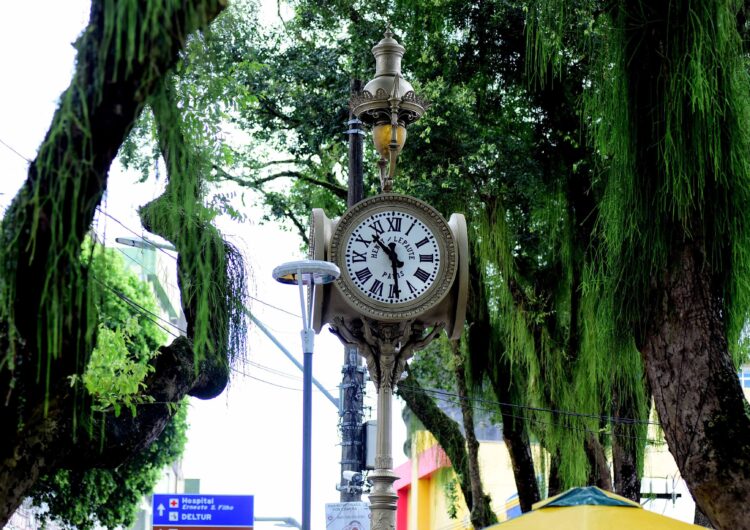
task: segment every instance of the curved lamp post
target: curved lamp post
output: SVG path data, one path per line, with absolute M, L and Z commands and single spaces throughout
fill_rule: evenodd
M 339 268 L 334 264 L 329 262 L 316 260 L 303 260 L 288 262 L 278 266 L 271 272 L 275 280 L 287 284 L 297 284 L 299 291 L 303 327 L 301 334 L 303 353 L 303 452 L 302 463 L 303 467 L 302 486 L 302 530 L 310 530 L 311 486 L 311 451 L 312 381 L 312 357 L 314 346 L 314 331 L 312 327 L 312 309 L 314 305 L 314 297 L 315 289 L 309 286 L 331 283 L 336 280 L 340 274 Z M 304 293 L 306 285 L 308 289 L 307 301 Z

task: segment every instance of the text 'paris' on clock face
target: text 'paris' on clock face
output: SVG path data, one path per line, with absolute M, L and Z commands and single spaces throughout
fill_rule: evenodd
M 370 215 L 355 227 L 346 243 L 345 258 L 345 266 L 353 283 L 366 296 L 379 302 L 395 304 L 409 302 L 419 297 L 429 289 L 437 277 L 441 258 L 438 243 L 434 234 L 423 222 L 413 215 L 400 211 L 387 211 Z

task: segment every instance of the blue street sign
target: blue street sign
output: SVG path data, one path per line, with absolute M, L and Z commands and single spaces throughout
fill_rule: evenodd
M 201 527 L 253 527 L 254 523 L 253 502 L 253 495 L 217 495 L 195 494 L 153 494 L 153 526 L 176 528 L 188 526 Z

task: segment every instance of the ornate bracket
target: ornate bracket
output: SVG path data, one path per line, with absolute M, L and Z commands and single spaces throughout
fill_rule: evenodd
M 413 355 L 415 351 L 422 349 L 438 336 L 445 326 L 444 323 L 438 323 L 427 332 L 423 323 L 412 320 L 394 323 L 385 323 L 369 319 L 357 319 L 347 322 L 343 317 L 335 317 L 331 323 L 331 330 L 344 344 L 357 347 L 360 354 L 365 358 L 371 378 L 378 389 L 383 385 L 392 390 L 400 378 L 407 362 Z

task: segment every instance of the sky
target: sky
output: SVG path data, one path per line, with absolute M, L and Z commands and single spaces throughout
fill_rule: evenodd
M 216 399 L 205 401 L 191 399 L 187 448 L 182 462 L 185 478 L 200 478 L 203 494 L 254 494 L 256 516 L 301 518 L 301 427 L 302 391 L 301 372 L 255 327 L 250 330 L 248 361 L 236 371 L 228 389 Z M 33 159 L 48 127 L 59 96 L 71 79 L 74 57 L 72 43 L 88 21 L 88 0 L 27 0 L 23 2 L 4 1 L 0 6 L 0 177 L 0 210 L 6 207 L 27 175 L 28 159 Z M 220 226 L 226 237 L 245 253 L 252 275 L 252 311 L 301 362 L 301 323 L 298 290 L 275 282 L 270 275 L 273 267 L 284 262 L 303 258 L 298 237 L 293 233 L 253 222 L 258 210 L 247 210 L 251 220 L 242 224 L 220 219 Z M 312 529 L 325 529 L 324 504 L 340 500 L 334 485 L 339 481 L 340 453 L 337 410 L 318 390 L 313 391 Z M 133 236 L 127 229 L 142 233 L 135 209 L 160 194 L 161 183 L 153 181 L 138 184 L 136 175 L 125 173 L 115 164 L 110 176 L 107 197 L 101 207 L 121 224 L 108 220 L 102 226 L 108 238 Z M 334 396 L 338 396 L 344 347 L 325 328 L 316 339 L 313 366 L 314 375 Z M 394 405 L 394 462 L 396 466 L 407 459 L 401 450 L 406 432 L 400 417 L 401 403 Z M 275 18 L 276 0 L 263 0 L 267 18 Z M 368 382 L 368 403 L 374 403 L 374 387 Z M 257 523 L 256 528 L 271 528 L 274 523 Z

